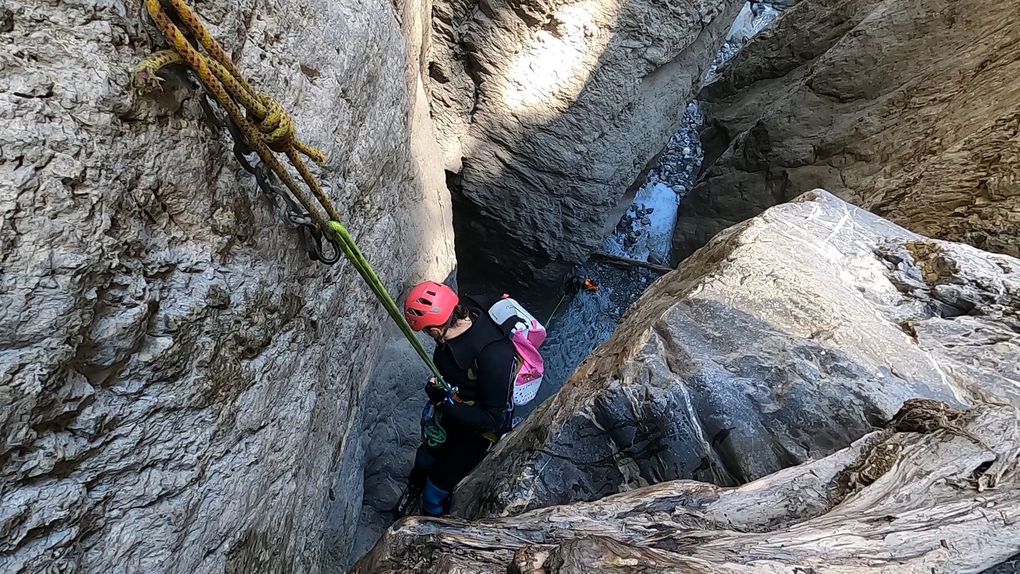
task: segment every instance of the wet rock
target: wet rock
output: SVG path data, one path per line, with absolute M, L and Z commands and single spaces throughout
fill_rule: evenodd
M 921 237 L 819 190 L 722 233 L 675 272 L 657 280 L 634 306 L 609 340 L 582 364 L 560 392 L 537 409 L 457 490 L 458 514 L 469 517 L 513 514 L 540 507 L 590 499 L 667 480 L 692 479 L 723 485 L 741 484 L 837 451 L 891 418 L 905 400 L 918 397 L 940 400 L 960 408 L 978 398 L 1020 404 L 1020 260 Z
M 731 26 L 727 38 L 727 45 L 743 46 L 775 20 L 778 16 L 780 11 L 790 7 L 779 4 L 759 2 L 747 2 L 744 6 Z
M 962 416 L 955 430 L 936 425 L 928 433 L 883 431 L 872 433 L 830 456 L 773 474 L 738 488 L 722 488 L 701 482 L 673 481 L 625 492 L 598 501 L 539 509 L 515 517 L 478 521 L 409 518 L 395 526 L 354 570 L 353 574 L 496 572 L 579 574 L 593 572 L 738 574 L 842 571 L 932 573 L 978 572 L 1010 557 L 1020 549 L 1020 474 L 1017 467 L 1020 420 L 1014 407 L 982 404 Z
M 673 135 L 660 155 L 657 163 L 649 173 L 646 184 L 663 183 L 670 186 L 679 197 L 683 197 L 696 184 L 696 173 L 700 166 L 702 159 L 700 150 L 701 146 L 698 137 L 698 130 L 702 123 L 700 109 L 696 103 L 691 103 L 686 109 L 678 131 Z
M 721 230 L 814 187 L 821 187 L 919 233 L 1015 256 L 1020 255 L 1020 153 L 1016 115 L 1020 86 L 1015 80 L 1020 70 L 1020 12 L 1014 3 L 966 0 L 949 4 L 898 0 L 804 0 L 753 41 L 723 69 L 721 78 L 701 91 L 706 129 L 703 135 L 706 156 L 703 182 L 684 200 L 675 238 L 674 258 L 687 257 Z
M 139 16 L 140 2 L 90 1 L 59 3 L 7 0 L 0 11 L 0 367 L 0 566 L 2 572 L 317 572 L 325 544 L 349 548 L 360 502 L 357 413 L 384 339 L 380 325 L 387 317 L 348 263 L 327 268 L 306 258 L 297 232 L 285 223 L 280 204 L 260 193 L 232 156 L 228 142 L 208 127 L 184 74 L 171 75 L 166 102 L 136 97 L 130 71 L 153 49 L 162 47 L 158 34 Z M 403 49 L 424 42 L 410 33 L 421 3 L 360 4 L 319 0 L 262 4 L 213 0 L 195 6 L 246 74 L 293 113 L 300 137 L 324 150 L 330 159 L 318 174 L 377 271 L 394 292 L 426 273 L 443 277 L 452 265 L 449 202 L 437 162 L 425 154 L 431 131 L 419 71 L 425 63 Z M 407 15 L 398 25 L 393 8 Z
M 679 199 L 671 187 L 661 183 L 650 181 L 639 189 L 630 208 L 617 227 L 619 235 L 607 237 L 603 242 L 602 251 L 611 255 L 642 261 L 649 261 L 654 258 L 658 261 L 669 261 L 669 248 L 675 222 L 675 215 Z M 654 215 L 658 207 L 658 215 Z
M 343 565 L 367 553 L 395 518 L 391 513 L 406 485 L 408 474 L 412 466 L 415 452 L 421 441 L 420 418 L 425 403 L 424 384 L 431 374 L 402 336 L 393 332 L 383 351 L 379 366 L 366 392 L 362 428 L 360 439 L 364 449 L 364 468 L 363 475 L 364 501 L 359 515 L 357 535 L 352 546 L 334 546 L 331 551 L 345 553 Z M 424 334 L 422 338 L 427 348 L 431 348 L 431 341 Z
M 613 0 L 493 2 L 458 0 L 437 3 L 430 79 L 434 116 L 455 195 L 461 267 L 458 277 L 463 286 L 476 290 L 548 287 L 557 284 L 570 266 L 588 257 L 626 209 L 626 192 L 673 134 L 691 96 L 742 2 L 734 0 L 704 0 L 676 3 Z

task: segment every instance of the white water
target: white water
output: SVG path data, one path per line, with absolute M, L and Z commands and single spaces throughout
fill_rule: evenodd
M 594 280 L 599 286 L 598 291 L 591 293 L 584 291 L 564 299 L 548 327 L 550 335 L 542 350 L 546 365 L 546 376 L 538 397 L 529 405 L 518 409 L 517 417 L 524 417 L 561 387 L 583 359 L 609 338 L 630 306 L 660 274 L 644 269 L 625 270 L 590 260 L 574 270 L 577 276 Z M 610 254 L 637 260 L 663 264 L 669 264 L 671 241 L 680 200 L 694 184 L 702 161 L 701 147 L 697 131 L 701 123 L 700 111 L 693 103 L 686 111 L 681 127 L 671 139 L 659 162 L 651 171 L 645 183 L 637 193 L 631 206 L 612 234 L 604 240 L 601 249 Z
M 525 407 L 518 408 L 517 417 L 522 418 L 562 387 L 583 359 L 609 338 L 630 306 L 659 275 L 644 269 L 624 270 L 590 260 L 574 269 L 577 276 L 591 279 L 599 284 L 599 291 L 592 293 L 583 291 L 573 296 L 566 296 L 547 327 L 551 335 L 541 350 L 546 362 L 546 376 L 542 387 L 534 401 Z M 703 119 L 696 103 L 692 103 L 686 111 L 680 127 L 668 144 L 657 165 L 652 169 L 629 209 L 610 236 L 605 239 L 601 249 L 609 254 L 652 263 L 669 264 L 672 238 L 679 203 L 695 184 L 704 157 L 698 132 Z M 748 1 L 732 27 L 727 40 L 706 76 L 706 83 L 714 79 L 717 70 L 730 59 L 753 37 L 768 27 L 780 14 L 778 9 L 760 2 L 755 10 Z

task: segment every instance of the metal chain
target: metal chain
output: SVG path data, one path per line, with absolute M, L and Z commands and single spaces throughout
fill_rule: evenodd
M 216 112 L 209 93 L 202 87 L 202 95 L 199 102 L 208 121 L 217 129 L 227 129 L 233 144 L 233 155 L 245 171 L 254 176 L 258 187 L 268 196 L 283 199 L 285 206 L 285 217 L 289 224 L 300 232 L 306 251 L 311 259 L 330 265 L 337 263 L 343 255 L 336 238 L 325 236 L 301 205 L 280 187 L 273 182 L 273 174 L 250 146 L 236 125 L 228 118 L 221 118 Z M 331 255 L 327 255 L 323 248 L 324 241 L 331 246 Z M 195 81 L 196 85 L 201 87 L 201 82 Z

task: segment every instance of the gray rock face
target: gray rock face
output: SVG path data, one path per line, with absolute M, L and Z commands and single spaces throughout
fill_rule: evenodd
M 1020 13 L 1015 2 L 976 0 L 936 3 L 913 0 L 805 0 L 785 14 L 773 28 L 752 42 L 723 70 L 721 78 L 700 93 L 706 119 L 704 180 L 686 199 L 679 215 L 673 257 L 685 258 L 721 230 L 814 187 L 821 187 L 914 231 L 937 238 L 967 243 L 988 250 L 1020 257 L 1020 141 L 1017 137 L 1017 109 L 1020 104 Z
M 1015 574 L 1020 573 L 1020 553 L 1010 559 L 990 569 L 984 571 L 983 574 Z
M 354 574 L 424 574 L 492 572 L 567 574 L 592 573 L 733 574 L 811 572 L 898 572 L 916 574 L 979 572 L 1020 551 L 1020 474 L 1017 467 L 1020 439 L 1016 408 L 1000 405 L 982 405 L 965 414 L 947 411 L 936 404 L 911 402 L 887 431 L 873 433 L 826 458 L 790 468 L 735 489 L 690 481 L 667 482 L 607 497 L 599 501 L 540 509 L 514 517 L 470 523 L 460 520 L 409 518 L 388 531 L 378 546 L 353 570 Z
M 1020 404 L 1020 260 L 918 236 L 819 190 L 722 233 L 675 271 L 656 282 L 635 305 L 610 339 L 582 364 L 560 392 L 536 410 L 458 489 L 459 516 L 510 515 L 534 508 L 600 498 L 608 494 L 672 479 L 693 479 L 723 485 L 740 484 L 836 451 L 891 418 L 907 398 L 924 397 L 960 406 L 978 398 Z
M 260 194 L 232 157 L 228 145 L 203 122 L 195 91 L 177 77 L 160 103 L 136 97 L 130 86 L 130 70 L 157 45 L 158 34 L 142 20 L 138 1 L 48 3 L 8 0 L 0 16 L 0 303 L 0 568 L 6 572 L 318 572 L 325 544 L 348 548 L 360 502 L 360 469 L 355 440 L 363 392 L 383 343 L 380 326 L 385 315 L 349 264 L 327 267 L 308 261 L 279 204 Z M 421 5 L 324 1 L 263 3 L 210 0 L 196 6 L 243 71 L 293 112 L 301 136 L 331 158 L 319 174 L 366 253 L 393 292 L 424 274 L 444 276 L 452 265 L 449 205 L 437 163 L 419 145 L 431 139 L 420 78 Z M 404 31 L 414 52 L 406 58 Z
M 457 236 L 465 238 L 457 248 L 462 267 L 458 277 L 463 287 L 534 287 L 558 278 L 567 264 L 583 260 L 626 210 L 625 193 L 671 136 L 742 2 L 733 0 L 702 0 L 674 3 L 639 0 L 528 1 L 524 2 L 452 0 L 436 3 L 430 79 L 433 110 L 455 196 Z
M 365 451 L 363 478 L 365 495 L 358 522 L 357 536 L 352 547 L 337 550 L 349 551 L 348 560 L 352 561 L 367 553 L 395 519 L 391 512 L 406 485 L 407 477 L 413 463 L 415 452 L 421 441 L 420 418 L 426 400 L 423 391 L 424 383 L 431 374 L 403 338 L 394 338 L 388 342 L 375 375 L 368 389 L 364 407 L 364 420 L 361 435 Z M 427 341 L 426 348 L 432 348 Z

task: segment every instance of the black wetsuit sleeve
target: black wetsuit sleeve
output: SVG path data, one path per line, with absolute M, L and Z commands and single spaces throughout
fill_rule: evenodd
M 515 352 L 512 344 L 493 343 L 487 346 L 478 356 L 476 361 L 478 372 L 478 386 L 477 399 L 474 405 L 444 403 L 440 408 L 444 417 L 461 426 L 484 432 L 499 432 L 508 404 L 509 393 L 515 365 Z

